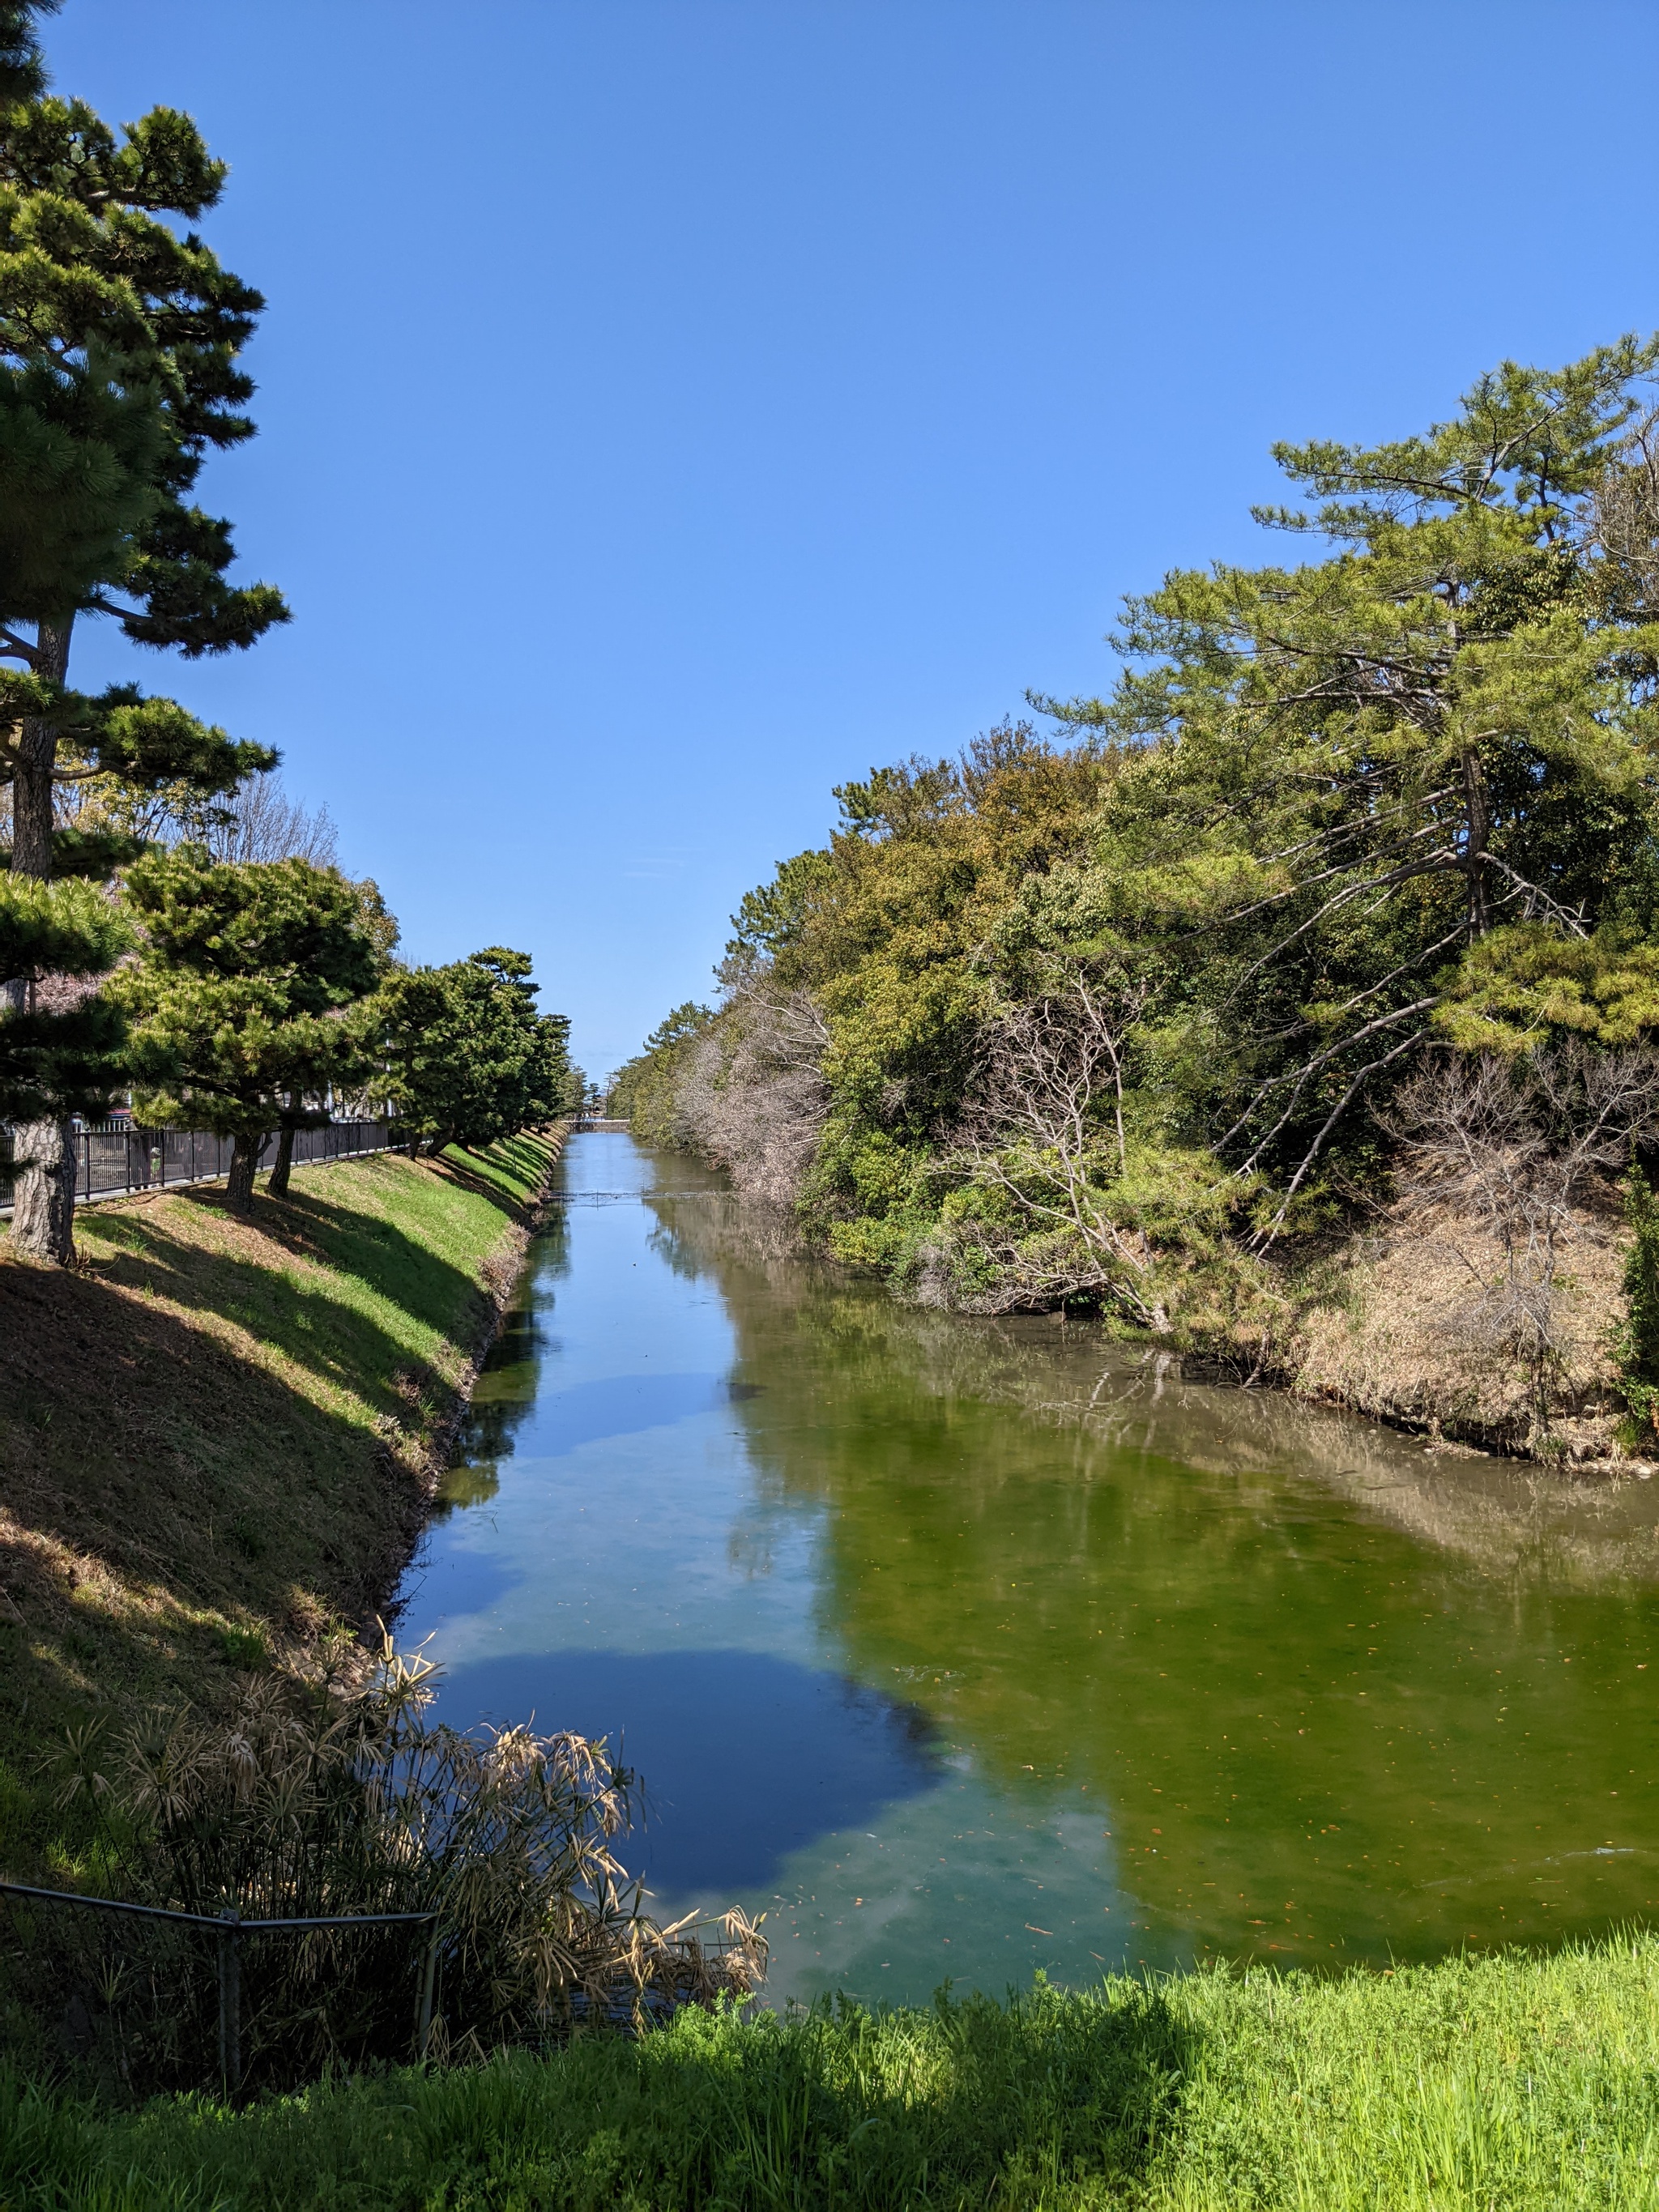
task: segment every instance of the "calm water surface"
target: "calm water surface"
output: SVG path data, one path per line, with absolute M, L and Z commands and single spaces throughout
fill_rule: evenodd
M 466 1454 L 410 1579 L 400 1629 L 444 1662 L 446 1718 L 525 1719 L 618 1738 L 648 1786 L 652 1818 L 631 1847 L 661 1912 L 738 1902 L 769 1915 L 775 1999 L 841 1987 L 869 1997 L 924 2001 L 946 1977 L 999 1992 L 1041 1967 L 1064 1982 L 1218 1954 L 1310 1964 L 1428 1955 L 1464 1944 L 1553 1940 L 1655 1914 L 1659 1483 L 1574 1488 L 1271 1398 L 1194 1385 L 1055 1321 L 979 1322 L 916 1312 L 788 1252 L 696 1164 L 596 1132 L 572 1140 L 551 1224 L 533 1247 L 510 1323 L 477 1393 Z

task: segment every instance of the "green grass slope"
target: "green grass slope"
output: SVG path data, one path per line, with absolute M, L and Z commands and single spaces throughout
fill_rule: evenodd
M 0 1871 L 62 1864 L 66 1842 L 38 1778 L 40 1754 L 69 1726 L 116 1706 L 213 1697 L 231 1670 L 371 1608 L 406 1553 L 423 1509 L 425 1472 L 497 1292 L 515 1266 L 524 1208 L 544 1182 L 555 1146 L 525 1136 L 480 1153 L 417 1162 L 391 1155 L 297 1171 L 286 1202 L 259 1195 L 250 1221 L 230 1216 L 217 1188 L 152 1194 L 83 1212 L 76 1229 L 82 1265 L 61 1273 L 0 1261 Z

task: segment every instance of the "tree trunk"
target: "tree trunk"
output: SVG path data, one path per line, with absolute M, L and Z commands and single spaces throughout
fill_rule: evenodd
M 285 1198 L 288 1194 L 295 1133 L 293 1127 L 286 1125 L 280 1131 L 276 1158 L 268 1180 L 268 1195 L 276 1198 Z
M 1468 898 L 1467 916 L 1470 938 L 1484 936 L 1490 924 L 1486 872 L 1486 852 L 1491 830 L 1491 801 L 1480 754 L 1471 747 L 1462 756 L 1462 765 L 1464 785 L 1466 840 L 1464 859 Z
M 69 1265 L 74 1260 L 73 1219 L 77 1146 L 70 1121 L 32 1122 L 14 1132 L 14 1206 L 10 1241 L 13 1252 L 46 1264 Z M 13 814 L 12 868 L 14 874 L 47 880 L 52 873 L 53 784 L 58 728 L 50 719 L 23 718 L 12 791 Z M 62 683 L 67 672 L 73 612 L 58 621 L 38 623 L 35 673 Z M 21 994 L 9 986 L 7 996 L 16 1007 Z
M 9 1243 L 13 1253 L 45 1264 L 70 1265 L 74 1261 L 73 1217 L 78 1147 L 73 1121 L 49 1120 L 17 1126 L 13 1133 L 13 1212 Z
M 74 1262 L 73 1219 L 78 1150 L 72 1125 L 49 1120 L 20 1125 L 13 1131 L 14 1201 L 10 1241 L 12 1250 L 21 1256 L 50 1265 L 69 1265 Z
M 252 1133 L 238 1133 L 234 1139 L 233 1156 L 227 1182 L 227 1205 L 231 1211 L 245 1216 L 252 1212 L 255 1170 L 270 1139 L 268 1131 Z
M 52 875 L 53 783 L 58 733 L 56 723 L 49 718 L 23 717 L 13 786 L 12 869 L 16 873 L 46 880 Z M 37 654 L 31 672 L 52 682 L 62 683 L 66 678 L 74 616 L 72 612 L 57 621 L 41 620 L 37 625 Z

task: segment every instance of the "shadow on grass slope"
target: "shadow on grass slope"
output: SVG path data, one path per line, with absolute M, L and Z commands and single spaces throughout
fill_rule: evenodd
M 415 1163 L 387 1156 L 301 1173 L 285 1204 L 259 1196 L 251 1221 L 230 1217 L 217 1190 L 157 1194 L 83 1213 L 79 1268 L 59 1273 L 0 1261 L 0 1335 L 5 1387 L 0 1403 L 0 1870 L 18 1875 L 75 1850 L 38 1784 L 39 1755 L 68 1726 L 115 1707 L 213 1696 L 262 1646 L 311 1637 L 331 1618 L 357 1621 L 381 1596 L 406 1553 L 423 1510 L 425 1464 L 517 1248 L 512 1228 L 545 1176 L 551 1148 L 521 1139 L 467 1162 Z
M 1513 1954 L 1340 1978 L 1206 1972 L 1145 1985 L 1120 1979 L 1072 1995 L 1042 1987 L 1004 2007 L 980 1999 L 872 2016 L 848 2007 L 781 2021 L 689 2014 L 637 2042 L 590 2037 L 545 2062 L 522 2055 L 447 2074 L 390 2073 L 232 2113 L 202 2100 L 159 2103 L 131 2118 L 104 2116 L 12 2086 L 0 2089 L 0 2203 L 56 2212 L 96 2205 L 106 2212 L 907 2212 L 909 2207 L 953 2212 L 1651 2212 L 1659 2138 L 1659 1943 L 1642 1936 L 1534 1958 Z

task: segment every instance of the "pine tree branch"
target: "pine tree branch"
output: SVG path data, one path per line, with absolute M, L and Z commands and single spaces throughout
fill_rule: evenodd
M 1285 1220 L 1292 1200 L 1340 1118 L 1345 1113 L 1367 1080 L 1420 1043 L 1429 1032 L 1426 1026 L 1356 1073 L 1346 1091 L 1333 1108 L 1298 1166 L 1264 1240 L 1259 1237 L 1252 1241 L 1253 1247 L 1262 1257 L 1271 1249 Z M 1427 1000 L 1423 1005 L 1432 1005 L 1435 1001 Z
M 1540 902 L 1550 915 L 1580 939 L 1587 938 L 1590 932 L 1582 912 L 1576 913 L 1562 906 L 1539 885 L 1526 878 L 1498 855 L 1486 852 L 1480 856 L 1480 865 L 1495 867 L 1510 878 L 1516 888 L 1516 894 L 1522 893 Z
M 1277 958 L 1309 930 L 1352 901 L 1373 890 L 1383 890 L 1428 874 L 1465 871 L 1468 864 L 1454 852 L 1449 851 L 1404 864 L 1383 875 L 1347 886 L 1266 952 L 1239 976 L 1229 994 L 1230 999 L 1261 969 Z M 1414 835 L 1420 836 L 1433 834 L 1440 825 L 1431 824 Z
M 1313 875 L 1301 879 L 1282 890 L 1244 907 L 1231 910 L 1225 917 L 1230 925 L 1268 910 L 1343 873 L 1347 862 L 1337 862 Z M 1387 858 L 1393 853 L 1403 852 L 1419 839 L 1434 835 L 1440 825 L 1431 823 L 1413 832 L 1410 836 L 1386 847 L 1373 858 Z M 1351 894 L 1339 895 L 1339 899 L 1346 895 L 1361 895 L 1366 890 L 1393 882 L 1392 877 L 1382 877 L 1370 883 L 1352 886 Z M 1261 864 L 1264 866 L 1276 865 L 1276 858 L 1270 858 Z M 1316 921 L 1332 908 L 1327 907 L 1311 919 Z M 1328 833 L 1333 840 L 1342 832 L 1335 830 Z M 1407 811 L 1404 805 L 1395 811 Z M 1285 940 L 1285 944 L 1295 941 L 1293 938 Z M 1355 825 L 1357 830 L 1367 825 Z
M 1351 1012 L 1404 976 L 1413 973 L 1464 937 L 1467 925 L 1460 921 L 1459 926 L 1435 944 L 1429 945 L 1333 1011 L 1329 1018 L 1332 1021 Z M 1256 1042 L 1285 1042 L 1320 1025 L 1304 1018 L 1297 1024 L 1278 1030 L 1260 1032 Z
M 1253 1115 L 1273 1092 L 1289 1082 L 1295 1085 L 1291 1103 L 1273 1129 L 1261 1138 L 1241 1167 L 1241 1173 L 1254 1170 L 1262 1152 L 1285 1127 L 1304 1087 L 1321 1069 L 1367 1037 L 1438 1006 L 1439 994 L 1431 994 L 1373 1019 L 1299 1066 L 1269 1079 L 1259 1087 L 1249 1107 L 1217 1145 L 1218 1152 L 1236 1139 L 1245 1128 Z

